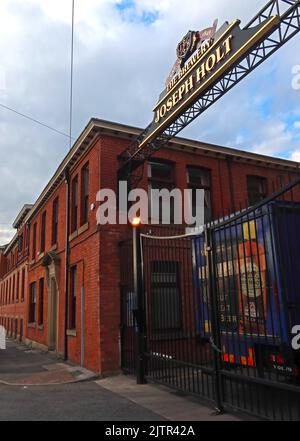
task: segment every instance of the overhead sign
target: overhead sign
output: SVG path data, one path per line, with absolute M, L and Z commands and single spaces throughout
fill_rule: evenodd
M 227 72 L 241 59 L 249 52 L 277 26 L 280 21 L 279 16 L 275 16 L 250 29 L 241 30 L 239 19 L 230 24 L 226 23 L 217 33 L 217 20 L 212 27 L 199 32 L 191 31 L 183 38 L 177 47 L 177 59 L 167 80 L 165 88 L 153 110 L 154 114 L 153 122 L 146 136 L 140 145 L 141 148 L 151 141 L 156 136 L 160 134 L 198 100 Z

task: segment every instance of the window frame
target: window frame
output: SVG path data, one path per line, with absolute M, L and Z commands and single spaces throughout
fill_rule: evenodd
M 37 247 L 36 249 L 37 241 L 37 223 L 35 222 L 33 226 L 33 230 L 32 245 L 32 258 L 34 261 L 36 257 L 36 253 Z
M 35 324 L 36 322 L 36 311 L 37 295 L 36 288 L 37 290 L 36 283 L 37 282 L 33 282 L 30 284 L 29 295 L 29 313 L 28 322 L 31 324 Z
M 47 217 L 47 213 L 48 212 L 44 211 L 41 216 L 41 220 L 40 237 L 40 252 L 41 254 L 45 252 L 46 248 L 46 233 Z
M 77 175 L 72 179 L 71 186 L 71 233 L 74 233 L 78 228 L 78 202 L 79 204 L 78 197 L 78 175 Z M 75 193 L 75 189 L 76 187 L 76 191 Z
M 58 234 L 59 214 L 59 199 L 60 198 L 56 197 L 53 202 L 52 209 L 52 246 L 56 245 L 58 241 Z
M 24 235 L 25 234 L 21 233 L 18 238 L 18 252 L 20 255 L 23 251 L 24 247 L 23 248 L 24 242 Z
M 268 180 L 266 177 L 257 175 L 247 175 L 247 195 L 249 206 L 254 206 L 258 203 L 262 201 L 267 197 L 268 193 Z M 254 193 L 253 186 L 251 190 L 251 188 L 249 182 L 251 179 L 255 179 L 261 183 L 259 184 L 263 184 L 263 190 L 265 191 L 256 192 L 256 197 L 254 199 Z M 257 195 L 260 195 L 258 199 Z
M 80 221 L 81 226 L 86 225 L 84 224 L 88 223 L 89 217 L 89 195 L 90 197 L 89 191 L 90 179 L 89 162 L 82 167 L 81 172 L 81 223 Z
M 22 276 L 21 293 L 21 302 L 24 302 L 25 300 L 25 284 L 26 272 L 24 267 L 22 270 Z
M 170 191 L 176 189 L 176 164 L 175 162 L 162 159 L 155 159 L 150 160 L 147 164 L 148 176 L 148 185 L 149 205 L 150 203 L 149 209 L 149 213 L 150 219 L 152 216 L 151 210 L 152 202 L 152 190 L 159 190 L 166 189 Z M 153 177 L 152 172 L 152 167 L 156 165 L 165 166 L 169 166 L 171 170 L 171 176 L 168 178 L 157 178 Z M 154 219 L 160 224 L 162 224 L 162 210 L 160 205 L 159 215 L 159 219 Z M 174 206 L 171 213 L 170 220 L 171 224 L 174 223 L 175 213 Z M 153 183 L 157 184 L 153 189 Z
M 213 207 L 212 186 L 212 170 L 206 167 L 190 165 L 187 165 L 186 171 L 187 175 L 187 185 L 188 189 L 194 190 L 201 189 L 199 190 L 204 190 L 205 193 L 209 191 L 210 214 L 211 215 L 207 216 L 207 211 L 205 206 L 205 224 L 206 224 L 212 221 L 213 217 Z M 200 187 L 196 184 L 190 182 L 190 170 L 202 171 L 208 174 L 209 181 L 209 185 L 203 185 L 203 183 Z
M 77 320 L 76 314 L 77 316 L 77 283 L 78 279 L 77 278 L 77 266 L 75 265 L 70 268 L 70 279 L 69 300 L 69 321 L 68 319 L 69 324 L 68 326 L 69 330 L 76 330 L 77 322 L 76 318 Z
M 44 324 L 44 299 L 45 287 L 44 278 L 40 278 L 39 283 L 39 290 L 38 309 L 39 310 L 38 317 L 38 324 L 39 326 L 43 326 Z
M 180 262 L 176 261 L 152 261 L 150 265 L 151 265 L 151 282 L 150 280 L 151 291 L 152 311 L 151 324 L 153 332 L 157 333 L 172 332 L 177 332 L 182 330 L 183 324 L 183 320 L 182 313 L 183 315 L 182 304 L 182 294 L 180 278 L 180 273 L 181 267 Z M 177 316 L 178 323 L 171 326 L 159 326 L 155 325 L 155 308 L 154 289 L 161 289 L 162 291 L 169 288 L 173 288 L 176 289 L 176 298 Z M 176 275 L 176 282 L 157 282 L 152 280 L 153 274 L 172 274 Z M 154 265 L 158 265 L 159 270 L 161 266 L 165 265 L 165 271 L 155 271 Z M 173 264 L 177 271 L 171 271 Z M 171 320 L 176 318 L 171 316 Z M 161 320 L 161 317 L 158 318 Z

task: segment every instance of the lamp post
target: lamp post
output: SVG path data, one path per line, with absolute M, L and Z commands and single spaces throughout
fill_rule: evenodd
M 134 291 L 136 298 L 137 305 L 136 308 L 136 316 L 137 324 L 136 328 L 137 338 L 137 364 L 136 368 L 137 384 L 146 384 L 145 373 L 145 312 L 144 297 L 143 276 L 142 261 L 141 238 L 141 218 L 134 218 L 131 223 L 133 231 L 133 264 L 134 286 Z

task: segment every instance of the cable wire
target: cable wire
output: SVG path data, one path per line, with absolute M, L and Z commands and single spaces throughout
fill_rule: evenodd
M 73 109 L 73 80 L 74 58 L 74 30 L 75 8 L 75 0 L 72 0 L 72 24 L 71 47 L 71 62 L 70 85 L 70 110 L 69 135 L 49 125 L 30 116 L 16 110 L 10 107 L 0 103 L 0 107 L 16 114 L 26 119 L 39 125 L 52 131 L 65 137 L 69 138 L 70 148 L 71 150 L 73 138 L 72 133 Z
M 42 126 L 65 137 L 66 137 L 70 138 L 70 134 L 67 134 L 57 129 L 50 126 L 49 125 L 34 118 L 18 111 L 1 103 L 0 102 L 0 107 L 1 107 L 14 113 L 33 122 Z
M 73 112 L 73 81 L 74 61 L 74 31 L 75 5 L 75 0 L 72 0 L 72 20 L 71 41 L 71 62 L 70 83 L 70 127 L 69 131 L 70 149 L 72 148 L 72 132 Z

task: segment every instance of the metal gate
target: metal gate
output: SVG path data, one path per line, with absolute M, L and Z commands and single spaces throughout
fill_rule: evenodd
M 148 379 L 212 401 L 221 412 L 232 407 L 269 420 L 300 420 L 300 359 L 297 334 L 300 327 L 300 205 L 294 196 L 299 190 L 294 183 L 263 203 L 208 225 L 202 233 L 186 235 L 165 236 L 163 228 L 155 231 L 135 231 L 135 248 L 131 242 L 122 245 L 122 253 L 127 249 L 127 264 L 123 266 L 122 291 L 122 368 L 128 372 L 137 372 L 140 383 Z M 135 250 L 135 260 L 130 250 Z
M 197 330 L 196 300 L 193 279 L 193 243 L 190 237 L 177 237 L 164 239 L 158 236 L 142 235 L 143 262 L 146 317 L 146 345 L 145 349 L 146 369 L 146 376 L 158 382 L 192 394 L 198 394 L 211 400 L 217 400 L 216 371 L 214 352 L 208 338 L 202 339 Z

